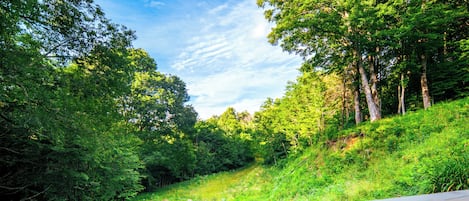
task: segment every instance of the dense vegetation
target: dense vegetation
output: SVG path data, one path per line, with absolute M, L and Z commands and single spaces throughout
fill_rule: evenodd
M 280 45 L 284 50 L 301 55 L 305 59 L 301 70 L 302 74 L 295 83 L 290 84 L 284 97 L 276 100 L 268 99 L 254 119 L 255 136 L 266 145 L 262 153 L 267 162 L 275 162 L 276 158 L 283 157 L 313 144 L 335 139 L 338 131 L 359 123 L 365 119 L 373 122 L 387 115 L 405 114 L 407 110 L 426 109 L 436 102 L 467 97 L 469 90 L 469 63 L 468 52 L 469 48 L 468 29 L 469 14 L 467 1 L 330 1 L 326 0 L 298 1 L 257 0 L 258 5 L 265 9 L 265 17 L 275 25 L 268 37 L 271 43 Z
M 240 167 L 253 159 L 252 153 L 244 139 L 235 134 L 241 127 L 225 123 L 231 120 L 231 113 L 219 117 L 225 120 L 196 123 L 198 114 L 186 103 L 189 99 L 184 82 L 176 76 L 162 74 L 156 71 L 156 63 L 144 50 L 132 48 L 131 43 L 135 37 L 133 32 L 106 19 L 100 7 L 88 0 L 68 1 L 45 0 L 41 1 L 0 1 L 0 88 L 0 196 L 4 200 L 109 200 L 130 198 L 145 189 L 149 190 L 194 176 Z
M 156 200 L 270 200 L 367 200 L 463 189 L 469 189 L 469 97 L 453 102 L 437 104 L 430 109 L 411 112 L 404 116 L 398 116 L 381 120 L 373 123 L 367 123 L 341 131 L 335 140 L 326 141 L 305 149 L 302 153 L 280 161 L 276 166 L 263 166 L 258 163 L 234 172 L 226 172 L 208 176 L 204 176 L 188 181 L 169 186 L 152 193 L 148 193 L 138 196 L 135 200 L 141 201 Z
M 397 112 L 405 114 L 406 108 L 422 107 L 428 108 L 433 102 L 467 95 L 468 37 L 468 3 L 463 1 L 358 1 L 300 0 L 285 1 L 271 0 L 258 0 L 258 5 L 265 8 L 265 17 L 275 25 L 268 37 L 271 43 L 280 45 L 284 50 L 302 55 L 305 61 L 301 71 L 308 72 L 319 70 L 337 73 L 342 77 L 344 86 L 348 86 L 349 93 L 344 93 L 345 99 L 359 100 L 362 93 L 365 101 L 368 119 L 375 121 L 383 115 Z M 359 104 L 354 108 L 356 123 L 361 122 L 363 117 Z
M 469 72 L 468 5 L 467 1 L 357 1 L 295 0 L 289 1 L 259 0 L 258 5 L 266 9 L 266 18 L 275 24 L 269 36 L 270 41 L 287 51 L 299 54 L 305 58 L 298 81 L 288 84 L 284 98 L 267 100 L 255 115 L 228 108 L 222 115 L 199 121 L 195 110 L 186 102 L 190 99 L 184 83 L 179 77 L 158 73 L 156 62 L 143 50 L 131 46 L 135 34 L 123 26 L 111 23 L 91 0 L 54 0 L 32 1 L 0 1 L 0 196 L 6 200 L 103 200 L 128 199 L 145 190 L 152 191 L 172 183 L 196 177 L 203 181 L 202 175 L 239 168 L 250 164 L 256 158 L 273 167 L 264 169 L 258 165 L 251 168 L 245 182 L 230 199 L 315 199 L 319 197 L 334 199 L 363 199 L 468 188 L 468 116 Z M 462 99 L 456 102 L 430 108 L 435 102 Z M 397 115 L 405 116 L 379 120 L 384 116 Z M 266 182 L 256 187 L 259 178 Z M 429 110 L 408 113 L 421 108 Z M 371 122 L 361 124 L 364 119 Z

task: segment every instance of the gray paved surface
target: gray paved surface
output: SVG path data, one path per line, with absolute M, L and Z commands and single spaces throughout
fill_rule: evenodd
M 457 191 L 441 193 L 412 196 L 408 196 L 404 197 L 387 199 L 379 200 L 380 201 L 469 201 L 469 190 L 464 190 L 462 191 Z

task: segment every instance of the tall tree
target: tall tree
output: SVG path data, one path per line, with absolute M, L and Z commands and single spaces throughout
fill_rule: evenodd
M 141 166 L 135 147 L 139 140 L 126 132 L 128 127 L 121 115 L 116 111 L 115 100 L 130 90 L 128 86 L 130 70 L 125 60 L 126 50 L 134 36 L 131 32 L 122 27 L 109 23 L 100 9 L 90 1 L 61 1 L 47 0 L 43 1 L 0 1 L 0 56 L 0 82 L 1 86 L 0 101 L 0 145 L 1 149 L 0 166 L 0 196 L 7 200 L 101 200 L 122 199 L 133 196 L 141 189 L 139 170 Z
M 440 1 L 410 1 L 408 2 L 401 2 L 397 4 L 399 9 L 401 9 L 400 14 L 401 22 L 398 27 L 399 35 L 405 46 L 409 48 L 415 56 L 413 59 L 420 65 L 419 74 L 420 72 L 420 82 L 422 102 L 424 108 L 430 107 L 432 102 L 431 91 L 432 85 L 429 79 L 429 72 L 434 71 L 430 67 L 445 66 L 450 63 L 453 67 L 452 70 L 458 68 L 460 59 L 450 56 L 448 50 L 457 50 L 450 44 L 457 43 L 468 36 L 460 30 L 467 30 L 467 4 L 459 1 L 452 1 L 448 2 Z M 449 39 L 448 35 L 454 36 Z
M 363 56 L 366 56 L 366 44 L 376 39 L 371 35 L 367 34 L 371 23 L 368 22 L 375 20 L 375 10 L 371 7 L 372 1 L 357 1 L 349 2 L 321 0 L 313 1 L 294 1 L 258 0 L 258 5 L 267 9 L 265 15 L 268 20 L 277 24 L 269 35 L 269 41 L 274 44 L 281 42 L 280 44 L 284 50 L 297 53 L 303 56 L 306 60 L 319 67 L 334 71 L 335 70 L 343 71 L 347 65 L 344 61 L 344 56 L 350 58 L 345 60 L 345 62 L 351 62 L 359 74 L 368 107 L 371 121 L 379 120 L 381 117 L 379 106 L 379 96 L 375 88 L 376 76 L 372 70 L 370 77 L 364 67 Z M 372 84 L 368 83 L 371 76 Z M 362 20 L 366 17 L 367 20 Z
M 128 121 L 135 125 L 137 134 L 143 142 L 141 149 L 140 156 L 145 164 L 145 173 L 146 177 L 144 184 L 148 190 L 175 182 L 190 178 L 193 171 L 195 163 L 195 156 L 194 149 L 191 143 L 191 135 L 193 135 L 197 114 L 192 107 L 185 104 L 189 99 L 184 81 L 175 76 L 165 75 L 156 71 L 156 63 L 145 51 L 138 49 L 133 49 L 128 57 L 136 70 L 133 74 L 133 78 L 131 86 L 131 91 L 129 95 L 121 98 L 121 113 L 125 115 Z
M 310 146 L 320 141 L 320 139 L 327 139 L 333 135 L 339 126 L 342 105 L 341 105 L 343 90 L 340 76 L 333 74 L 322 74 L 318 72 L 310 72 L 298 77 L 296 83 L 290 83 L 287 88 L 285 96 L 274 101 L 269 99 L 265 102 L 260 111 L 255 114 L 254 123 L 256 130 L 255 137 L 260 145 L 259 152 L 263 156 L 266 163 L 274 163 L 279 159 L 289 154 L 293 154 L 302 151 L 305 147 Z

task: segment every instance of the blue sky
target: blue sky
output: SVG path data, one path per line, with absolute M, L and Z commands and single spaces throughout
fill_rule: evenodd
M 222 113 L 228 107 L 233 107 L 239 112 L 247 110 L 252 113 L 258 110 L 260 106 L 268 97 L 277 98 L 283 95 L 287 82 L 295 80 L 301 63 L 301 57 L 283 52 L 280 47 L 271 45 L 266 38 L 271 26 L 263 17 L 263 10 L 257 7 L 255 0 L 243 0 L 223 1 L 209 0 L 205 1 L 197 0 L 95 0 L 113 22 L 122 24 L 136 31 L 137 39 L 134 43 L 134 47 L 145 49 L 156 61 L 158 65 L 158 70 L 164 73 L 176 75 L 185 81 L 191 99 L 189 103 L 194 106 L 200 118 L 205 119 Z

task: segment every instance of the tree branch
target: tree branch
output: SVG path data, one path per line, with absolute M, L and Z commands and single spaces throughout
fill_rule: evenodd
M 4 115 L 5 114 L 0 113 L 0 117 L 6 121 L 13 124 L 14 122 Z
M 0 149 L 3 149 L 16 154 L 20 154 L 20 153 L 16 151 L 6 147 L 0 147 Z
M 50 184 L 47 188 L 40 192 L 36 194 L 26 198 L 21 199 L 20 201 L 29 200 L 31 200 L 36 197 L 40 195 L 41 194 L 42 194 L 47 191 L 50 187 Z

